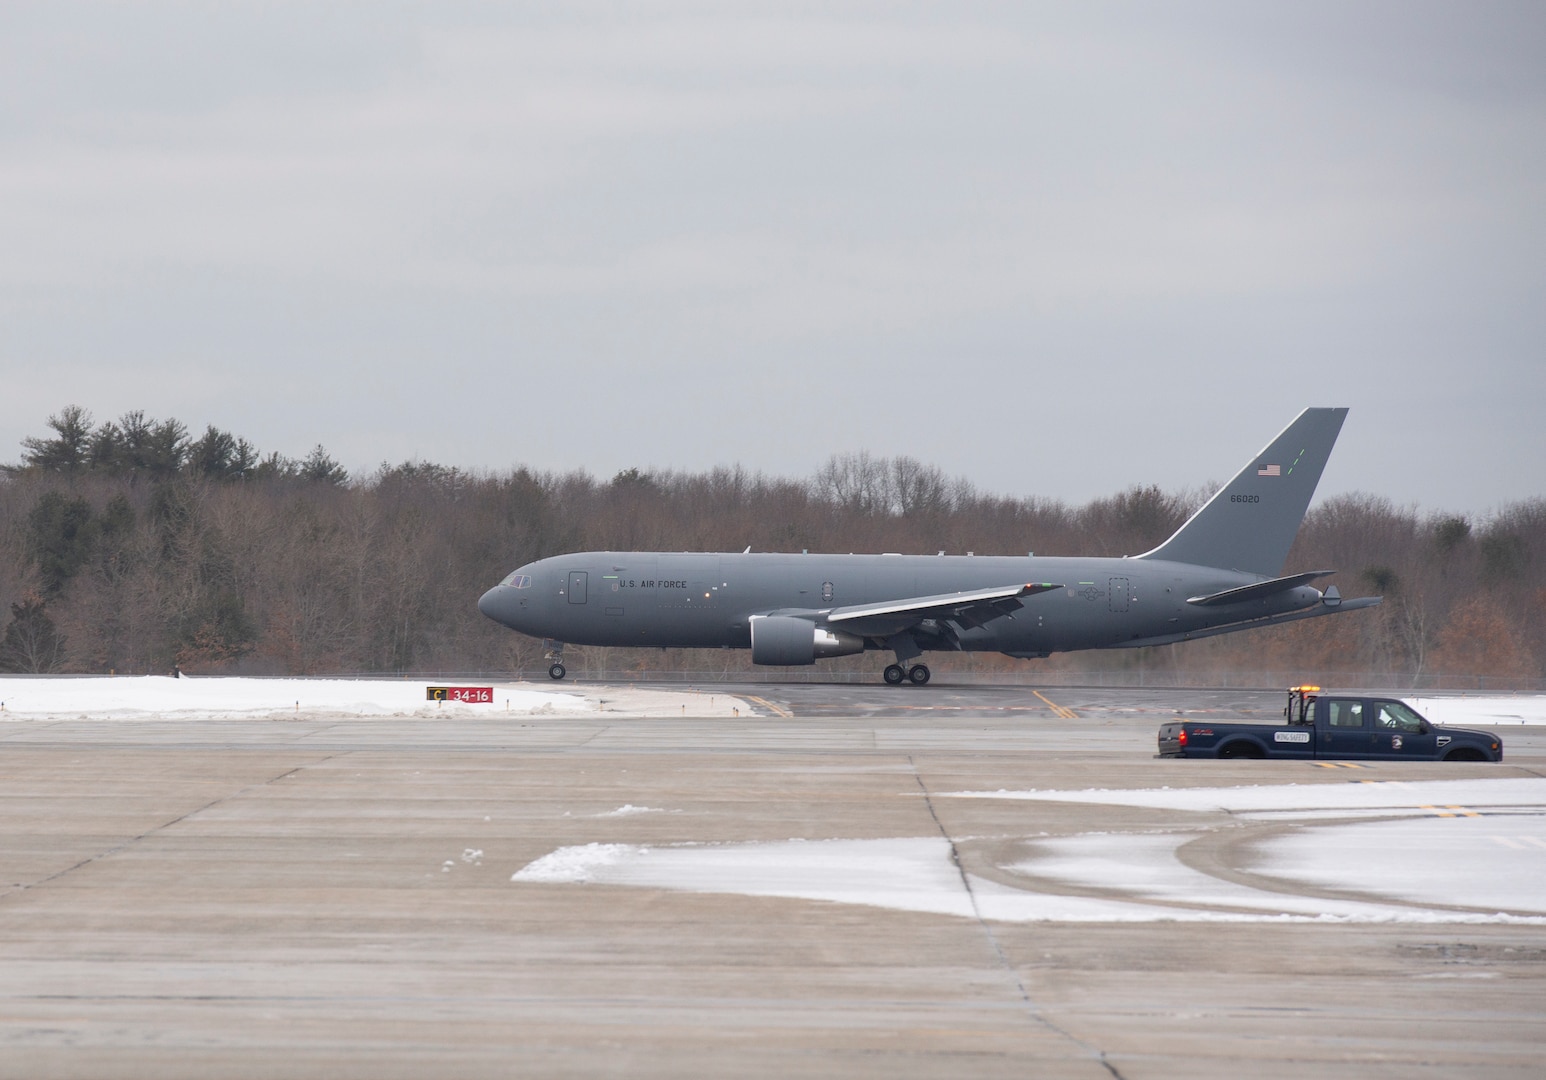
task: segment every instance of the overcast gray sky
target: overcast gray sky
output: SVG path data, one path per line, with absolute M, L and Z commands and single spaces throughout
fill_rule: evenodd
M 1307 404 L 1353 407 L 1320 494 L 1365 490 L 1407 505 L 1479 515 L 1546 490 L 1546 5 L 1537 2 L 877 4 L 28 3 L 0 5 L 0 462 L 71 402 L 107 421 L 130 409 L 223 428 L 295 457 L 321 442 L 351 470 L 413 458 L 490 469 L 746 468 L 803 477 L 834 453 L 908 454 L 994 492 L 1085 501 L 1143 482 L 1178 491 L 1225 478 Z

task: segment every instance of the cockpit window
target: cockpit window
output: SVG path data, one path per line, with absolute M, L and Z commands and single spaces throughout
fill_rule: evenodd
M 530 575 L 518 573 L 511 573 L 501 584 L 514 588 L 521 589 L 530 587 L 532 583 L 532 579 Z

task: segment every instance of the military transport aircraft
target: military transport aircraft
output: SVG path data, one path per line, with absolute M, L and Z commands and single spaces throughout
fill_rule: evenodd
M 929 556 L 862 554 L 590 552 L 546 558 L 521 567 L 484 594 L 477 605 L 486 616 L 515 630 L 547 640 L 550 677 L 563 679 L 562 644 L 691 648 L 749 648 L 758 665 L 789 666 L 871 650 L 891 650 L 896 660 L 883 671 L 887 684 L 929 682 L 929 667 L 915 661 L 927 651 L 996 651 L 1017 658 L 1041 658 L 1055 652 L 1162 645 L 1378 605 L 1381 597 L 1342 599 L 1334 585 L 1323 593 L 1309 583 L 1335 572 L 1316 569 L 1280 577 L 1289 550 L 1346 415 L 1346 408 L 1307 408 L 1162 545 L 1126 558 Z

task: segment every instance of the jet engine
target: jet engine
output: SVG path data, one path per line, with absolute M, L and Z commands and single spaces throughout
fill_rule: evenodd
M 815 626 L 810 620 L 792 616 L 761 616 L 750 619 L 752 660 L 755 664 L 779 666 L 810 665 L 817 659 L 861 653 L 864 649 L 864 640 L 856 635 Z

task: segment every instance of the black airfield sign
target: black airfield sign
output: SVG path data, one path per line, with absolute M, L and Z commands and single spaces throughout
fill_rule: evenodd
M 427 700 L 444 701 L 455 701 L 473 703 L 492 703 L 493 687 L 474 687 L 428 686 L 426 690 Z

